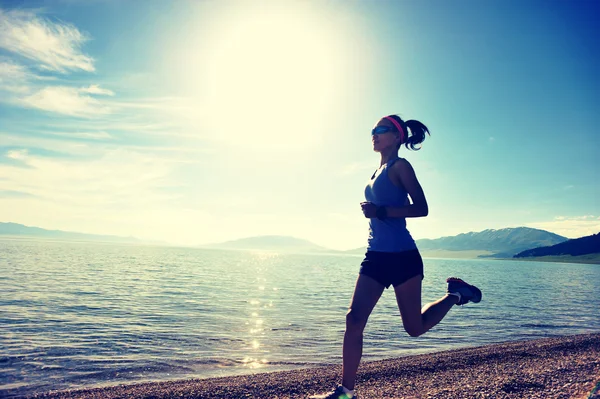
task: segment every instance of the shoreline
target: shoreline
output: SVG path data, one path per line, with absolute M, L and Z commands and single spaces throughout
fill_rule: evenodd
M 551 255 L 543 256 L 527 257 L 513 258 L 511 259 L 522 261 L 533 261 L 542 262 L 559 263 L 582 264 L 591 264 L 600 265 L 600 254 L 594 253 L 595 254 L 576 255 L 578 256 L 566 255 Z
M 460 398 L 583 398 L 600 399 L 600 333 L 594 333 L 487 345 L 363 363 L 359 368 L 356 391 L 360 399 L 441 398 L 455 399 Z M 218 378 L 138 383 L 99 388 L 54 392 L 33 395 L 26 398 L 92 398 L 96 399 L 131 398 L 200 398 L 222 399 L 245 398 L 302 398 L 329 390 L 339 383 L 341 376 L 341 365 Z

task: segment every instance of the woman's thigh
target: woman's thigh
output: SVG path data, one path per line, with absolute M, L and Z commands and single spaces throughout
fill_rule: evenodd
M 352 317 L 353 321 L 362 324 L 366 324 L 368 318 L 382 294 L 385 288 L 383 285 L 372 278 L 363 274 L 359 274 L 351 302 L 348 314 Z
M 397 301 L 404 327 L 408 331 L 419 331 L 422 327 L 421 304 L 422 282 L 422 276 L 418 275 L 411 278 L 405 282 L 399 285 L 394 287 Z

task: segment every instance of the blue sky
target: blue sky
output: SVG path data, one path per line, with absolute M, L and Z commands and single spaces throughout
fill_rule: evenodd
M 190 245 L 268 234 L 292 235 L 335 249 L 348 249 L 364 245 L 368 226 L 360 210 L 364 186 L 380 160 L 370 145 L 370 130 L 380 117 L 392 113 L 424 122 L 432 131 L 419 152 L 400 152 L 412 163 L 430 204 L 430 216 L 407 221 L 414 238 L 434 238 L 490 228 L 525 226 L 540 228 L 573 238 L 600 231 L 599 139 L 597 129 L 600 124 L 600 31 L 596 24 L 600 7 L 595 1 L 456 1 L 372 1 L 190 2 L 189 1 L 60 1 L 0 2 L 0 221 L 88 233 L 128 235 Z

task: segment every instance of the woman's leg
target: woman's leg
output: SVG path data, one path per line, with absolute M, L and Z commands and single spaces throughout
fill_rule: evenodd
M 446 295 L 438 300 L 428 304 L 421 309 L 421 298 L 422 276 L 418 275 L 395 287 L 394 288 L 398 305 L 406 332 L 411 336 L 416 337 L 425 333 L 441 321 L 452 307 L 458 302 L 458 297 L 454 295 Z
M 348 389 L 353 390 L 356 378 L 358 368 L 362 354 L 363 340 L 363 332 L 370 314 L 381 296 L 385 287 L 371 277 L 361 274 L 358 278 L 353 296 L 351 302 L 350 308 L 346 316 L 346 327 L 343 344 L 343 356 L 342 385 Z

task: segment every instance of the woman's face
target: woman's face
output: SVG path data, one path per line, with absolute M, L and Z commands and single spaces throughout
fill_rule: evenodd
M 380 152 L 385 149 L 389 147 L 397 148 L 400 142 L 400 137 L 399 133 L 396 128 L 391 121 L 384 118 L 377 123 L 374 128 L 372 134 L 372 138 L 373 150 L 376 152 Z M 381 133 L 376 132 L 379 130 L 385 130 L 385 128 L 389 129 L 385 132 Z

